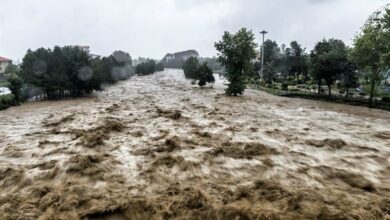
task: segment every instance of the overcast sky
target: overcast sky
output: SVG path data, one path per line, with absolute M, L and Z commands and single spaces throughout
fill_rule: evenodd
M 215 56 L 214 42 L 219 40 L 225 30 L 233 32 L 242 27 L 246 27 L 255 31 L 258 43 L 260 39 L 258 32 L 264 29 L 270 32 L 267 37 L 281 44 L 296 40 L 310 50 L 316 42 L 324 38 L 336 38 L 341 39 L 350 44 L 353 38 L 370 14 L 390 1 L 386 0 L 0 0 L 0 56 L 10 57 L 14 60 L 22 59 L 28 48 L 35 49 L 41 47 L 52 47 L 56 45 L 90 45 L 93 53 L 104 55 L 109 55 L 112 51 L 120 49 L 128 52 L 134 57 L 142 56 L 160 59 L 168 52 L 172 52 L 189 49 L 197 49 L 202 56 Z

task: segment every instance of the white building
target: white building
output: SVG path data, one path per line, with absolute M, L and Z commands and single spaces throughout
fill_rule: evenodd
M 12 64 L 12 60 L 11 60 L 7 58 L 3 57 L 0 56 L 0 74 L 3 74 L 8 66 L 8 65 Z

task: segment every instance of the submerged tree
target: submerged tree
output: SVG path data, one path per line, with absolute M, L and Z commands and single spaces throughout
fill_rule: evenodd
M 152 74 L 156 72 L 157 70 L 157 66 L 155 61 L 151 59 L 150 59 L 145 62 L 137 65 L 135 69 L 136 74 L 143 76 Z
M 226 31 L 223 36 L 221 41 L 214 44 L 218 52 L 218 60 L 225 66 L 227 74 L 227 78 L 230 82 L 226 90 L 226 94 L 236 96 L 242 94 L 246 88 L 245 83 L 245 75 L 249 75 L 252 70 L 252 61 L 256 56 L 255 50 L 256 46 L 254 35 L 251 30 L 250 32 L 245 28 L 243 28 L 236 33 L 237 34 L 232 34 Z
M 213 83 L 215 82 L 215 78 L 214 78 L 212 69 L 208 67 L 207 63 L 205 61 L 202 65 L 198 66 L 197 70 L 196 71 L 195 79 L 193 80 L 198 80 L 198 85 L 201 87 L 205 86 L 207 82 L 208 83 Z
M 199 66 L 199 60 L 195 57 L 189 57 L 191 58 L 187 59 L 183 65 L 183 69 L 185 77 L 185 78 L 190 79 L 195 79 L 198 66 Z

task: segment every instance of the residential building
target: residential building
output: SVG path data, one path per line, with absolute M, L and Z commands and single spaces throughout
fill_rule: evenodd
M 7 58 L 3 57 L 0 56 L 0 74 L 3 74 L 8 66 L 8 65 L 12 64 L 12 60 L 11 60 Z

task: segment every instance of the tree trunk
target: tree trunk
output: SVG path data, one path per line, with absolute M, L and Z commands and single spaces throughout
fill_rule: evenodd
M 321 92 L 321 80 L 319 80 L 318 83 L 318 94 L 322 93 Z
M 372 105 L 373 103 L 373 99 L 375 87 L 375 82 L 374 77 L 372 77 L 371 82 L 370 96 L 369 103 L 369 107 L 370 107 L 374 106 Z
M 329 83 L 328 88 L 329 91 L 328 92 L 329 96 L 331 96 L 331 85 Z
M 347 99 L 349 96 L 349 88 L 347 86 L 346 97 Z

